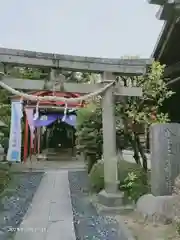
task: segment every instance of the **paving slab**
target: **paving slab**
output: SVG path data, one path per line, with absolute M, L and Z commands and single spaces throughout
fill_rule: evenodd
M 47 172 L 43 178 L 39 187 L 33 199 L 32 203 L 19 228 L 15 236 L 15 240 L 51 240 L 49 239 L 57 240 L 61 239 L 66 240 L 76 240 L 74 229 L 72 208 L 71 201 L 69 186 L 68 175 L 68 170 L 58 170 L 56 171 Z

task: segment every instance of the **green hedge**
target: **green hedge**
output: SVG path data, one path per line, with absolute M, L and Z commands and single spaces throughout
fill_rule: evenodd
M 10 171 L 9 164 L 7 163 L 0 163 L 0 194 L 8 184 L 10 180 L 11 177 L 9 176 L 11 176 Z
M 103 161 L 99 160 L 92 168 L 90 174 L 89 174 L 91 189 L 96 192 L 97 192 L 101 191 L 104 187 L 104 165 Z M 121 160 L 118 165 L 119 176 L 120 180 L 120 184 L 122 184 L 124 183 L 124 179 L 127 177 L 128 173 L 133 172 L 141 171 L 141 167 L 135 163 L 133 163 Z
M 0 194 L 2 192 L 7 185 L 10 179 L 10 178 L 9 174 L 5 171 L 1 171 L 0 169 Z

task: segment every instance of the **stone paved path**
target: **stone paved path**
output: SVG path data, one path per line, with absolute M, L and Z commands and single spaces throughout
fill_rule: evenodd
M 28 210 L 27 214 L 25 215 L 24 219 L 19 228 L 15 236 L 15 240 L 70 240 L 74 240 L 76 239 L 74 231 L 73 218 L 70 193 L 69 189 L 68 172 L 67 170 L 56 170 L 52 171 L 47 171 L 34 197 L 31 205 Z

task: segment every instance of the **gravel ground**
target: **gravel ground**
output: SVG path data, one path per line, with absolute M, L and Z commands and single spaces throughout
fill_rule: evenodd
M 37 173 L 29 172 L 27 173 L 17 173 L 12 175 L 12 178 L 8 186 L 5 190 L 0 197 L 0 240 L 8 240 L 13 239 L 14 233 L 15 235 L 15 230 L 17 229 L 21 222 L 32 200 L 33 196 L 36 191 L 36 190 L 40 183 L 43 173 L 41 172 Z
M 118 229 L 119 225 L 114 219 L 109 217 L 105 217 L 98 215 L 96 210 L 89 200 L 88 197 L 88 192 L 89 186 L 87 173 L 84 171 L 79 171 L 75 172 L 69 172 L 69 178 L 71 197 L 74 219 L 74 224 L 76 236 L 77 240 L 104 240 L 120 240 L 118 236 Z

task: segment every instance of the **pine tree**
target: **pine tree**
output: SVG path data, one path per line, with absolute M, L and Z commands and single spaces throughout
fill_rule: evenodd
M 93 104 L 89 104 L 87 107 L 79 110 L 77 116 L 77 130 L 76 134 L 77 138 L 77 149 L 79 152 L 83 152 L 87 158 L 88 169 L 88 173 L 89 172 L 96 161 L 101 157 L 102 153 L 102 125 L 101 112 L 99 108 Z

